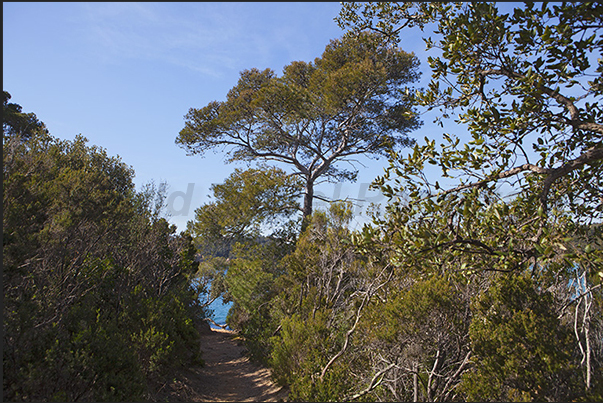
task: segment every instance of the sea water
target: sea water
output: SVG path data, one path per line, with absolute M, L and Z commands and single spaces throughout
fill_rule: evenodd
M 213 314 L 214 313 L 212 318 L 217 324 L 224 325 L 226 324 L 226 317 L 231 306 L 232 306 L 232 302 L 224 304 L 222 298 L 218 298 L 213 303 L 209 305 L 209 309 L 213 310 Z M 214 324 L 210 322 L 210 326 L 213 328 L 218 328 Z

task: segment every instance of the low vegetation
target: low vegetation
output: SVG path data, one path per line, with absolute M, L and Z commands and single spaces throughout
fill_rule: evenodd
M 81 135 L 73 141 L 62 141 L 50 136 L 41 121 L 36 129 L 25 133 L 5 118 L 3 150 L 3 397 L 9 401 L 33 400 L 74 401 L 127 401 L 148 399 L 171 369 L 180 365 L 200 364 L 199 336 L 194 324 L 205 315 L 197 300 L 199 290 L 191 288 L 191 278 L 196 273 L 195 250 L 190 236 L 174 234 L 176 229 L 159 216 L 157 208 L 162 203 L 160 190 L 151 185 L 140 192 L 134 191 L 133 170 L 117 158 L 109 157 L 103 149 L 88 145 Z M 11 108 L 21 114 L 19 105 L 9 103 L 10 95 L 4 92 L 4 110 Z

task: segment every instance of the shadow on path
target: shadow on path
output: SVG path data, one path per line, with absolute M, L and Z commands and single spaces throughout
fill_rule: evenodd
M 284 401 L 287 396 L 287 391 L 271 382 L 270 370 L 249 361 L 249 358 L 244 355 L 245 349 L 241 343 L 237 341 L 235 332 L 221 329 L 212 329 L 211 333 L 201 335 L 202 358 L 205 362 L 205 366 L 182 369 L 174 381 L 166 384 L 160 394 L 161 400 L 165 399 L 169 401 L 212 402 L 247 402 L 260 401 L 271 402 Z

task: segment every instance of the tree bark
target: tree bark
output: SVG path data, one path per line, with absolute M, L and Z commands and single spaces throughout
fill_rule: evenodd
M 306 229 L 310 222 L 310 218 L 312 214 L 313 209 L 314 189 L 314 180 L 309 178 L 306 181 L 304 196 L 303 211 L 302 209 L 303 216 L 302 227 L 302 231 Z
M 418 402 L 418 369 L 416 363 L 413 363 L 413 402 Z

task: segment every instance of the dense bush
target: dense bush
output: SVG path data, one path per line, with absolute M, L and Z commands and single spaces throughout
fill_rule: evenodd
M 5 400 L 114 401 L 149 399 L 158 383 L 170 368 L 187 363 L 200 363 L 198 334 L 193 323 L 204 314 L 197 306 L 197 291 L 190 286 L 190 278 L 197 271 L 191 237 L 176 232 L 160 215 L 154 204 L 161 205 L 161 193 L 149 186 L 141 193 L 134 190 L 132 169 L 100 148 L 86 145 L 86 140 L 79 135 L 74 141 L 61 141 L 49 135 L 43 128 L 25 136 L 5 134 L 3 145 L 3 392 Z

